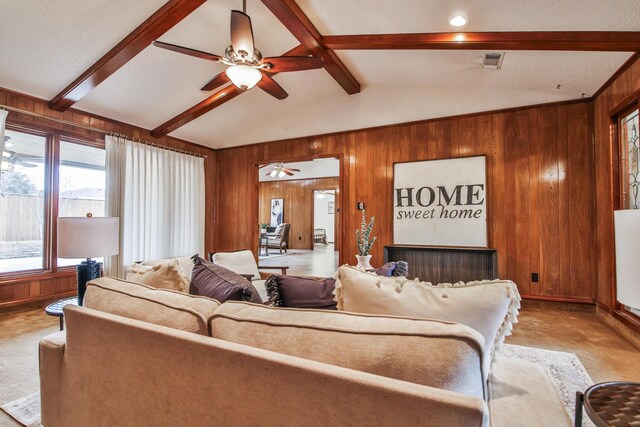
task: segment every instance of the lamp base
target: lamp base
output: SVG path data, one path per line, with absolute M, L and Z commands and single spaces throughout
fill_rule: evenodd
M 84 297 L 86 291 L 87 283 L 92 280 L 101 277 L 101 263 L 91 259 L 88 259 L 77 266 L 77 274 L 78 296 L 78 305 L 82 306 Z

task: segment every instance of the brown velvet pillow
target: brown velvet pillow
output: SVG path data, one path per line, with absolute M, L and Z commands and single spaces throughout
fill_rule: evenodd
M 221 303 L 231 300 L 252 302 L 262 304 L 263 302 L 254 286 L 244 277 L 232 271 L 208 261 L 200 257 L 194 257 L 194 266 L 189 291 L 190 294 L 204 296 L 215 299 Z
M 278 306 L 296 308 L 307 308 L 336 309 L 333 292 L 335 285 L 335 279 L 331 278 L 317 279 L 285 275 L 271 275 L 265 283 L 270 304 L 274 306 Z

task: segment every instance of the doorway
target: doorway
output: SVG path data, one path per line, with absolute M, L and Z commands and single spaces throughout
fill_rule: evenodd
M 258 221 L 261 225 L 260 236 L 257 240 L 260 265 L 267 266 L 288 265 L 288 274 L 305 276 L 326 277 L 333 275 L 339 266 L 339 252 L 341 236 L 339 214 L 340 208 L 340 160 L 335 157 L 307 160 L 258 164 L 258 191 Z M 273 206 L 278 207 L 278 215 L 274 216 Z

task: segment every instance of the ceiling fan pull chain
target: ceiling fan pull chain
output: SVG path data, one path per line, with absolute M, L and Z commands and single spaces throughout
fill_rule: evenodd
M 246 13 L 246 0 L 243 0 L 243 13 L 247 14 Z

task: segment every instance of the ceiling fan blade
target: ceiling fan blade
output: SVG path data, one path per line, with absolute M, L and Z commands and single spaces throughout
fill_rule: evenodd
M 37 165 L 27 162 L 24 161 L 18 158 L 16 158 L 11 162 L 13 163 L 24 167 L 31 168 L 36 167 Z
M 250 17 L 245 13 L 235 10 L 231 10 L 231 22 L 230 26 L 231 30 L 231 44 L 234 50 L 237 54 L 246 56 L 250 58 L 254 56 L 254 41 Z
M 271 65 L 271 67 L 268 71 L 272 73 L 281 72 L 287 72 L 308 70 L 322 68 L 323 66 L 323 59 L 316 57 L 297 56 L 295 57 L 276 57 L 266 58 L 261 61 L 261 63 L 267 63 Z
M 300 172 L 300 169 L 291 168 L 287 168 L 287 170 L 295 172 Z
M 213 61 L 217 61 L 222 58 L 217 55 L 193 49 L 185 47 L 163 42 L 158 41 L 154 41 L 153 44 L 154 46 L 175 52 L 207 60 Z
M 230 80 L 224 71 L 223 71 L 208 81 L 201 89 L 203 91 L 210 91 L 229 82 Z
M 290 176 L 291 176 L 295 175 L 287 170 L 283 170 L 284 173 Z
M 280 100 L 287 98 L 288 96 L 287 92 L 274 80 L 266 73 L 262 73 L 264 77 L 256 84 L 260 88 L 271 95 Z

